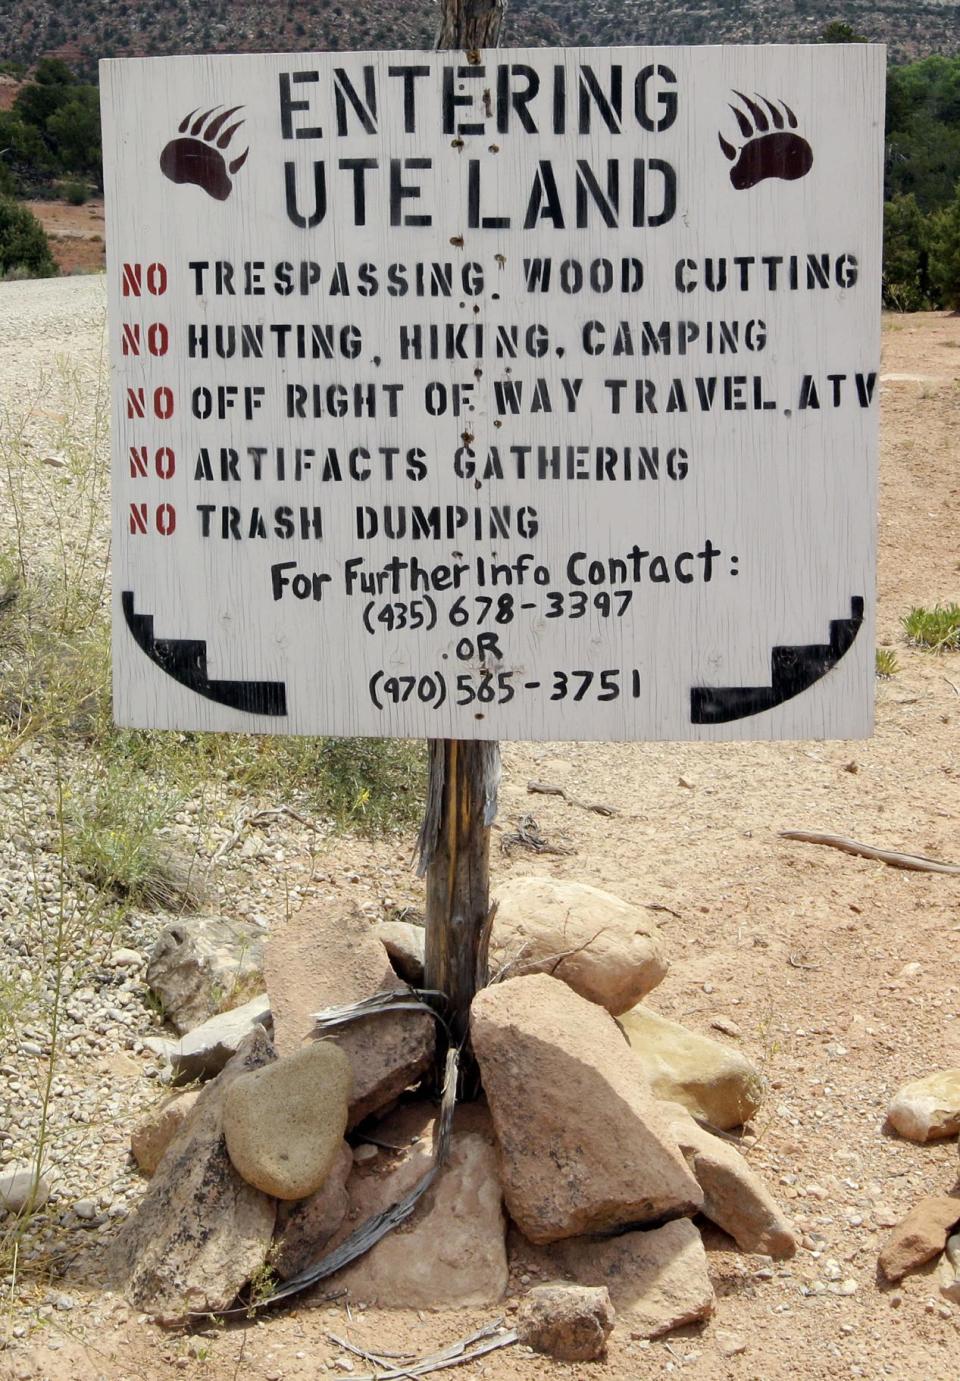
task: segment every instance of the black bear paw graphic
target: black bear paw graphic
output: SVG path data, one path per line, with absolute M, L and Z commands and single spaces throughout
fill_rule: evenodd
M 177 130 L 182 137 L 170 141 L 164 148 L 160 157 L 161 171 L 174 183 L 191 183 L 199 186 L 216 200 L 223 201 L 231 194 L 233 184 L 230 177 L 237 173 L 248 157 L 249 149 L 228 163 L 223 153 L 242 124 L 242 119 L 224 128 L 228 121 L 243 107 L 237 106 L 216 114 L 217 106 L 198 115 L 196 109 L 183 119 Z
M 718 137 L 724 155 L 733 162 L 729 179 L 737 190 L 747 189 L 770 177 L 795 180 L 807 175 L 814 161 L 810 144 L 796 132 L 798 122 L 794 112 L 781 99 L 779 107 L 759 94 L 756 101 L 735 90 L 745 110 L 730 104 L 745 142 L 739 151 L 719 133 Z

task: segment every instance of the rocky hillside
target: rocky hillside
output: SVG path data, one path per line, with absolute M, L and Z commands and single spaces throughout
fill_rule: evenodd
M 209 51 L 246 51 L 432 46 L 436 27 L 436 0 L 217 0 L 36 0 L 30 5 L 0 5 L 0 52 L 8 59 L 30 63 L 45 55 L 59 55 L 89 76 L 98 57 Z M 830 20 L 844 20 L 873 41 L 887 42 L 894 60 L 906 60 L 937 51 L 951 53 L 960 49 L 960 4 L 953 0 L 842 0 L 833 7 L 816 0 L 779 4 L 772 0 L 642 0 L 511 0 L 504 39 L 510 44 L 791 42 L 813 40 Z

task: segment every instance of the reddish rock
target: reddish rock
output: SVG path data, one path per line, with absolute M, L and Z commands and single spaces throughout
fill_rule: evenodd
M 498 1140 L 504 1194 L 511 1217 L 531 1241 L 539 1243 L 692 1213 L 701 1208 L 704 1196 L 678 1148 L 661 1107 L 649 1093 L 639 1063 L 612 1018 L 603 1009 L 583 999 L 564 984 L 543 974 L 507 980 L 479 992 L 472 1005 L 471 1034 Z
M 905 1275 L 921 1266 L 944 1251 L 950 1233 L 960 1222 L 960 1198 L 940 1195 L 923 1198 L 895 1228 L 883 1246 L 879 1255 L 879 1264 L 886 1278 L 893 1283 L 900 1281 Z
M 281 1056 L 293 1053 L 318 1036 L 313 1014 L 322 1008 L 347 1005 L 383 989 L 403 988 L 370 924 L 357 911 L 326 906 L 307 906 L 272 932 L 264 951 L 264 973 L 272 1009 L 276 1047 Z M 353 1022 L 328 1034 L 351 1061 L 354 1079 L 348 1126 L 352 1127 L 372 1113 L 382 1110 L 403 1090 L 420 1079 L 432 1062 L 435 1039 L 433 1018 L 426 1013 L 394 1011 Z
M 141 1171 L 148 1176 L 152 1176 L 171 1142 L 183 1127 L 199 1096 L 199 1090 L 190 1090 L 174 1095 L 144 1117 L 131 1134 L 131 1151 Z
M 675 1104 L 664 1104 L 670 1126 L 704 1194 L 703 1213 L 732 1237 L 744 1251 L 758 1253 L 781 1259 L 794 1255 L 798 1241 L 792 1227 L 763 1183 L 736 1148 L 701 1128 L 682 1106 Z

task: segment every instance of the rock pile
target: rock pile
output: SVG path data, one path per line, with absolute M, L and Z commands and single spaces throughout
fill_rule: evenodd
M 329 1282 L 357 1300 L 417 1308 L 492 1305 L 505 1294 L 513 1249 L 550 1283 L 532 1290 L 518 1317 L 518 1335 L 532 1347 L 572 1361 L 601 1356 L 616 1314 L 635 1338 L 651 1338 L 711 1315 L 716 1303 L 695 1215 L 709 1217 L 746 1251 L 784 1258 L 796 1250 L 794 1232 L 768 1191 L 732 1145 L 705 1128 L 736 1126 L 756 1110 L 762 1090 L 757 1071 L 740 1055 L 636 1005 L 667 972 L 660 936 L 642 913 L 595 889 L 538 878 L 517 880 L 501 889 L 492 946 L 499 979 L 476 995 L 471 1015 L 471 1037 L 486 1100 L 458 1107 L 446 1162 L 410 1217 Z M 433 1020 L 417 1010 L 365 1017 L 318 1041 L 313 1013 L 403 985 L 394 968 L 416 976 L 421 937 L 393 929 L 379 937 L 359 915 L 305 909 L 270 936 L 262 955 L 267 994 L 182 1034 L 167 1053 L 181 1078 L 185 1051 L 217 1050 L 211 1061 L 191 1067 L 212 1078 L 201 1090 L 175 1095 L 134 1135 L 133 1154 L 153 1180 L 136 1216 L 127 1222 L 113 1250 L 113 1266 L 138 1308 L 166 1319 L 227 1308 L 250 1280 L 289 1279 L 408 1193 L 432 1166 L 437 1110 L 411 1091 L 433 1063 Z M 208 1002 L 196 982 L 190 984 L 192 1010 L 205 1013 Z M 161 949 L 182 959 L 186 943 L 167 936 Z M 230 958 L 221 948 L 218 973 Z

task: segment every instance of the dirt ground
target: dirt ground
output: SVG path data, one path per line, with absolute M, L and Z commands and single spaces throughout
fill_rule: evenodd
M 62 274 L 102 272 L 105 264 L 104 221 L 104 201 L 100 198 L 91 200 L 80 206 L 74 206 L 62 201 L 34 200 L 23 203 L 39 220 L 48 237 L 52 255 Z
M 960 466 L 960 320 L 939 316 L 887 318 L 883 349 L 878 641 L 896 648 L 900 671 L 877 685 L 877 731 L 868 741 L 758 745 L 507 744 L 493 864 L 495 879 L 529 872 L 588 882 L 659 911 L 673 967 L 649 1005 L 706 1033 L 715 1017 L 732 1019 L 743 1033 L 737 1043 L 762 1069 L 771 1086 L 746 1151 L 794 1217 L 805 1242 L 794 1260 L 781 1264 L 740 1254 L 718 1231 L 705 1234 L 718 1309 L 711 1322 L 648 1345 L 616 1330 L 605 1363 L 562 1366 L 512 1347 L 461 1371 L 499 1381 L 552 1377 L 620 1381 L 681 1370 L 695 1378 L 763 1378 L 956 1376 L 960 1351 L 960 1307 L 945 1305 L 931 1272 L 910 1277 L 894 1291 L 878 1282 L 875 1257 L 888 1228 L 924 1194 L 954 1189 L 960 1173 L 956 1140 L 919 1148 L 884 1130 L 884 1107 L 902 1082 L 960 1062 L 960 877 L 901 871 L 825 848 L 783 840 L 778 831 L 794 827 L 840 833 L 886 847 L 960 863 L 960 655 L 931 656 L 906 646 L 898 621 L 911 606 L 960 598 Z M 52 1312 L 28 1351 L 0 1353 L 0 1377 L 261 1378 L 270 1381 L 365 1372 L 327 1333 L 363 1346 L 427 1354 L 497 1316 L 497 1310 L 419 1314 L 343 1307 L 311 1296 L 273 1315 L 196 1334 L 165 1332 L 135 1316 L 119 1299 L 86 1292 L 66 1278 L 73 1310 Z M 419 888 L 398 845 L 333 841 L 306 883 L 307 848 L 283 865 L 318 899 L 349 892 L 375 911 L 419 900 Z M 573 850 L 560 856 L 501 851 L 500 839 L 530 812 L 547 838 Z M 609 803 L 621 812 L 611 820 L 525 789 L 529 778 L 565 785 L 575 797 Z M 835 1262 L 855 1293 L 830 1293 Z M 512 1263 L 512 1291 L 524 1293 L 522 1253 Z

